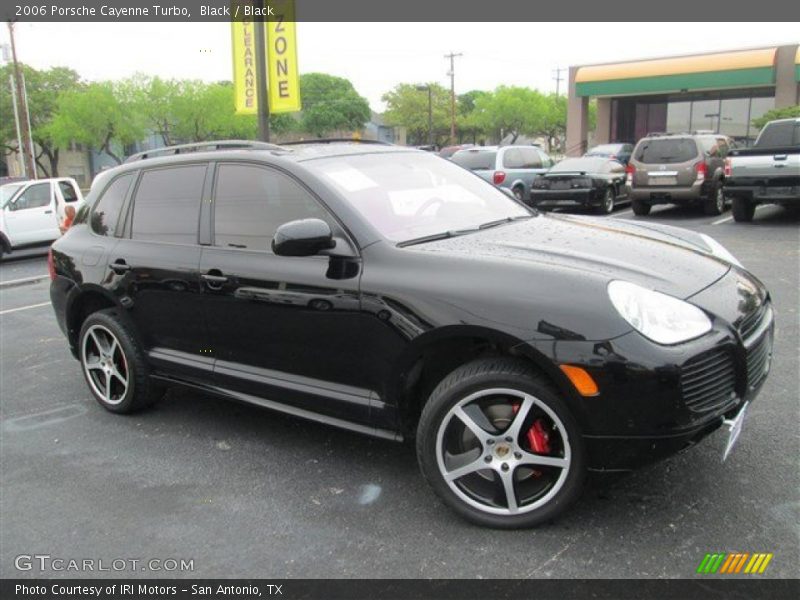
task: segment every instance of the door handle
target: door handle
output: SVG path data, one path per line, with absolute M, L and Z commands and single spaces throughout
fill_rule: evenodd
M 121 274 L 131 270 L 131 266 L 126 263 L 123 259 L 118 259 L 109 265 L 112 271 L 113 271 L 117 274 Z
M 228 277 L 222 275 L 219 270 L 213 269 L 213 270 L 201 275 L 201 279 L 203 279 L 206 283 L 209 288 L 217 290 L 222 288 L 223 284 L 228 283 Z

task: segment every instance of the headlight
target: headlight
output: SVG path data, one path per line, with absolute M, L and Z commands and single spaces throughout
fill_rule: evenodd
M 608 286 L 609 297 L 614 307 L 629 324 L 646 337 L 657 343 L 666 345 L 675 344 L 693 339 L 707 333 L 712 327 L 711 321 L 702 310 L 684 301 L 662 293 L 650 290 L 626 281 L 611 281 Z
M 711 254 L 726 261 L 743 268 L 743 266 L 723 245 L 707 234 L 700 234 L 701 237 L 711 250 Z

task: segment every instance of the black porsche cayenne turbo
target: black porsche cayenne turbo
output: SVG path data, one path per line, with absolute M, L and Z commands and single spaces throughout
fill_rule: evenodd
M 577 498 L 588 470 L 626 470 L 681 450 L 727 423 L 734 442 L 748 403 L 755 398 L 770 367 L 774 315 L 766 288 L 711 237 L 655 224 L 536 213 L 457 165 L 423 152 L 378 144 L 337 143 L 285 146 L 231 142 L 162 150 L 159 156 L 140 155 L 96 178 L 85 209 L 51 251 L 52 300 L 58 320 L 93 395 L 106 410 L 125 414 L 155 401 L 167 385 L 181 385 L 392 440 L 414 439 L 422 472 L 437 494 L 459 514 L 479 524 L 501 527 L 531 526 L 555 516 Z

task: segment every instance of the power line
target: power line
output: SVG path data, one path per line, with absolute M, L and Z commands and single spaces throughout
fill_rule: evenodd
M 450 60 L 450 70 L 447 74 L 450 76 L 451 108 L 451 119 L 450 142 L 455 144 L 455 92 L 454 88 L 455 66 L 454 58 L 463 56 L 463 53 L 453 53 L 452 51 L 444 56 Z

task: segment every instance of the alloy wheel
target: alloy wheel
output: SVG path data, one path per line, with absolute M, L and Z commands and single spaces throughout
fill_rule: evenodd
M 129 375 L 128 363 L 123 350 L 116 336 L 107 328 L 101 325 L 93 325 L 85 333 L 81 350 L 83 367 L 87 378 L 95 394 L 105 403 L 115 405 L 122 402 L 128 389 Z
M 440 473 L 451 490 L 468 505 L 490 514 L 509 515 L 527 513 L 548 503 L 563 486 L 570 470 L 572 456 L 566 429 L 557 414 L 546 404 L 531 394 L 508 388 L 494 388 L 473 393 L 454 405 L 441 422 L 436 437 L 436 456 Z
M 614 196 L 613 192 L 609 189 L 606 193 L 604 198 L 603 207 L 605 213 L 608 214 L 612 213 L 614 208 Z

